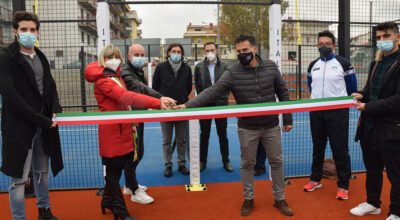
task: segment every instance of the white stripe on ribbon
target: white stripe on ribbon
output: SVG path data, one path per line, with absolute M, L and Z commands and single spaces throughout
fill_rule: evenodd
M 53 118 L 53 121 L 61 125 L 64 124 L 72 124 L 62 122 L 81 122 L 79 124 L 86 124 L 83 122 L 91 122 L 87 124 L 106 124 L 116 120 L 126 120 L 126 123 L 130 122 L 129 120 L 137 122 L 149 121 L 156 119 L 160 121 L 182 120 L 195 119 L 204 119 L 204 117 L 215 118 L 222 115 L 240 114 L 240 117 L 251 116 L 258 112 L 266 114 L 269 112 L 275 112 L 272 114 L 278 114 L 284 112 L 295 112 L 292 110 L 301 109 L 301 111 L 309 111 L 319 107 L 324 107 L 324 109 L 346 108 L 354 106 L 354 100 L 350 99 L 342 100 L 325 101 L 309 103 L 303 103 L 283 105 L 271 106 L 254 107 L 238 108 L 218 109 L 206 111 L 204 110 L 182 111 L 176 111 L 172 110 L 167 112 L 158 113 L 155 111 L 151 113 L 139 114 L 119 114 L 107 115 L 69 116 Z

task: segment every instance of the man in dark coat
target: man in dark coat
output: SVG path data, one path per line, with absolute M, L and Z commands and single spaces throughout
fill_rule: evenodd
M 184 50 L 182 45 L 178 43 L 172 43 L 168 45 L 167 53 L 168 60 L 158 65 L 155 70 L 153 80 L 153 89 L 166 96 L 176 100 L 177 104 L 182 104 L 188 101 L 188 97 L 192 89 L 192 74 L 191 69 L 184 61 L 183 63 Z M 173 149 L 171 145 L 172 141 L 173 130 L 175 126 L 175 138 L 177 147 L 179 172 L 185 175 L 189 175 L 189 170 L 185 167 L 186 162 L 185 158 L 186 148 L 186 141 L 185 137 L 186 133 L 187 121 L 169 121 L 167 122 L 161 122 L 161 125 L 163 137 L 163 148 L 165 168 L 164 176 L 168 177 L 172 177 L 172 159 Z
M 399 29 L 396 23 L 392 22 L 385 22 L 378 25 L 376 33 L 378 52 L 375 61 L 371 63 L 368 79 L 363 90 L 357 93 L 352 94 L 358 102 L 357 110 L 361 111 L 361 114 L 356 134 L 356 141 L 360 140 L 366 172 L 366 189 L 367 197 L 365 202 L 350 210 L 351 214 L 361 216 L 368 214 L 381 214 L 380 206 L 381 202 L 380 198 L 382 189 L 384 167 L 386 167 L 387 176 L 391 184 L 390 203 L 390 208 L 388 220 L 400 219 L 400 114 L 400 55 L 399 42 L 400 38 Z
M 1 171 L 11 177 L 9 193 L 11 213 L 14 219 L 26 219 L 25 214 L 24 187 L 27 182 L 28 174 L 32 164 L 33 179 L 39 212 L 39 219 L 56 219 L 50 211 L 49 194 L 49 158 L 51 158 L 51 166 L 54 177 L 63 169 L 62 155 L 58 130 L 51 118 L 61 111 L 55 84 L 50 72 L 49 62 L 45 56 L 39 49 L 34 47 L 37 40 L 40 23 L 36 15 L 20 11 L 15 13 L 13 20 L 13 33 L 17 40 L 6 48 L 0 50 L 0 94 L 2 98 L 2 116 L 1 120 L 2 142 L 2 162 Z
M 194 71 L 196 91 L 198 94 L 218 81 L 227 68 L 226 64 L 219 59 L 218 54 L 217 45 L 213 42 L 207 42 L 204 46 L 204 51 L 206 56 L 203 61 L 197 64 Z M 219 119 L 214 119 L 216 126 L 217 133 L 219 138 L 220 150 L 222 158 L 223 166 L 228 172 L 232 172 L 233 168 L 230 164 L 229 155 L 229 151 L 227 135 L 227 118 L 217 118 Z M 212 119 L 204 119 L 200 121 L 200 127 L 201 131 L 200 138 L 200 171 L 203 171 L 206 167 L 208 152 L 210 132 Z M 228 98 L 229 92 L 226 92 L 216 101 L 207 105 L 208 106 L 219 106 L 228 105 Z

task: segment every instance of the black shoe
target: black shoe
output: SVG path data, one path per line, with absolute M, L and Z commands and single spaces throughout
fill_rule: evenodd
M 225 162 L 223 166 L 225 170 L 229 172 L 233 172 L 233 169 L 229 162 L 226 162 L 226 164 Z
M 254 201 L 252 198 L 251 200 L 245 199 L 245 200 L 241 208 L 240 214 L 243 216 L 247 216 L 251 214 L 252 210 L 254 207 Z
M 188 169 L 187 170 L 186 166 L 182 165 L 184 166 L 179 166 L 178 171 L 180 172 L 184 175 L 189 175 L 190 173 Z
M 58 220 L 51 212 L 50 208 L 38 208 L 39 213 L 38 220 Z
M 107 177 L 106 175 L 106 186 L 108 183 L 109 190 L 110 196 L 111 194 L 112 206 L 112 212 L 114 216 L 114 220 L 122 219 L 123 220 L 138 220 L 135 218 L 130 216 L 129 212 L 127 210 L 124 198 L 122 194 L 121 189 L 119 183 L 119 178 L 116 176 L 111 176 Z
M 266 169 L 265 165 L 257 166 L 256 164 L 255 169 L 254 177 L 255 176 L 260 176 L 266 174 Z
M 164 176 L 167 177 L 171 177 L 172 175 L 172 167 L 166 167 L 165 171 L 164 172 Z
M 206 164 L 204 163 L 200 163 L 200 172 L 202 172 L 205 168 L 206 170 Z
M 106 209 L 110 209 L 108 210 L 112 211 L 113 204 L 112 199 L 110 192 L 110 184 L 107 184 L 107 180 L 106 179 L 106 183 L 104 188 L 103 195 L 101 202 L 101 206 L 102 214 L 105 215 L 106 213 Z

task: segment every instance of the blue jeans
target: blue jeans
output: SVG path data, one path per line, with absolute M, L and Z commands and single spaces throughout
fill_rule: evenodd
M 12 215 L 14 220 L 26 220 L 25 211 L 25 198 L 24 194 L 25 188 L 25 184 L 28 180 L 28 175 L 32 164 L 33 182 L 36 196 L 38 200 L 37 205 L 38 208 L 46 208 L 50 207 L 49 198 L 49 156 L 44 153 L 43 146 L 43 137 L 41 134 L 41 129 L 38 128 L 33 139 L 32 144 L 32 148 L 28 150 L 27 156 L 23 170 L 23 174 L 22 178 L 10 177 L 9 197 L 10 207 Z

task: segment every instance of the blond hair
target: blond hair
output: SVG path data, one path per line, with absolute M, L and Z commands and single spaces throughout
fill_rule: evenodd
M 384 55 L 382 51 L 378 50 L 376 53 L 375 57 L 375 61 L 378 62 L 382 61 L 383 57 L 383 55 Z M 399 47 L 400 46 L 400 42 L 398 42 Z
M 118 47 L 115 46 L 110 44 L 110 45 L 105 46 L 101 51 L 100 55 L 98 59 L 99 66 L 104 67 L 106 66 L 105 62 L 105 58 L 109 56 L 115 55 L 119 55 L 121 61 L 122 63 L 122 57 L 121 52 Z

